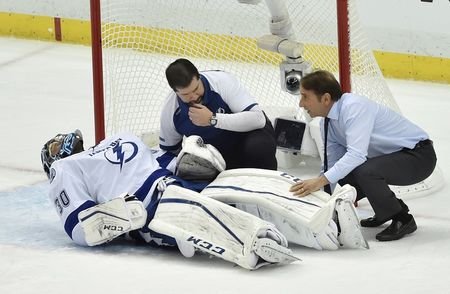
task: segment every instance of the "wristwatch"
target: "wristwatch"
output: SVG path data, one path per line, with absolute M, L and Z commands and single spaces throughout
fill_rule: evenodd
M 211 126 L 215 126 L 217 123 L 217 119 L 215 115 L 216 114 L 213 114 L 210 119 L 210 124 Z

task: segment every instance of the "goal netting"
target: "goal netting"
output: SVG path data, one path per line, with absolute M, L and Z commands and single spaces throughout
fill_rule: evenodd
M 102 48 L 105 128 L 108 135 L 124 130 L 130 131 L 136 134 L 157 137 L 161 107 L 170 89 L 165 79 L 165 70 L 169 63 L 180 57 L 189 58 L 200 70 L 221 69 L 235 74 L 254 96 L 271 119 L 283 115 L 296 114 L 299 98 L 281 90 L 279 62 L 283 61 L 283 55 L 259 49 L 256 44 L 257 38 L 269 34 L 270 13 L 264 0 L 255 5 L 243 4 L 236 0 L 101 0 L 101 40 Z M 338 63 L 339 57 L 336 0 L 285 0 L 297 41 L 304 44 L 304 59 L 312 63 L 313 67 L 328 70 L 338 75 L 339 71 Z M 398 109 L 371 51 L 359 19 L 356 0 L 348 0 L 349 22 L 348 36 L 350 41 L 349 58 L 346 62 L 350 67 L 351 88 L 353 92 L 363 94 L 394 109 Z

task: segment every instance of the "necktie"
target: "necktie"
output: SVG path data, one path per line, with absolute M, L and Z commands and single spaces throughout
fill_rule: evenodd
M 328 169 L 327 150 L 327 140 L 328 134 L 329 118 L 327 117 L 325 117 L 324 126 L 324 174 Z M 330 194 L 331 194 L 331 188 L 329 184 L 328 184 L 324 186 L 324 191 Z

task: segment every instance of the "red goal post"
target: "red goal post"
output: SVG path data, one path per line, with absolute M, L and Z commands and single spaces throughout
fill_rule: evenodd
M 93 80 L 94 104 L 94 113 L 95 135 L 95 141 L 97 145 L 101 140 L 105 138 L 104 104 L 103 81 L 103 73 L 101 31 L 101 11 L 100 0 L 90 0 L 91 31 L 92 49 L 92 58 Z

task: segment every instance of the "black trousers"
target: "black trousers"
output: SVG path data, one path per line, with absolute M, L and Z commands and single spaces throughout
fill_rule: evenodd
M 431 175 L 436 165 L 436 154 L 431 140 L 425 140 L 418 143 L 414 149 L 409 149 L 405 148 L 397 152 L 369 159 L 364 163 L 356 168 L 348 175 L 338 183 L 342 185 L 349 184 L 355 187 L 357 191 L 357 200 L 367 197 L 378 219 L 383 221 L 391 219 L 395 215 L 402 211 L 408 211 L 408 207 L 403 202 L 397 198 L 388 185 L 411 185 L 419 182 Z
M 238 134 L 238 143 L 228 150 L 221 151 L 227 165 L 226 169 L 241 168 L 258 168 L 274 170 L 277 170 L 276 149 L 276 142 L 274 129 L 270 121 L 266 116 L 266 124 L 264 128 Z

